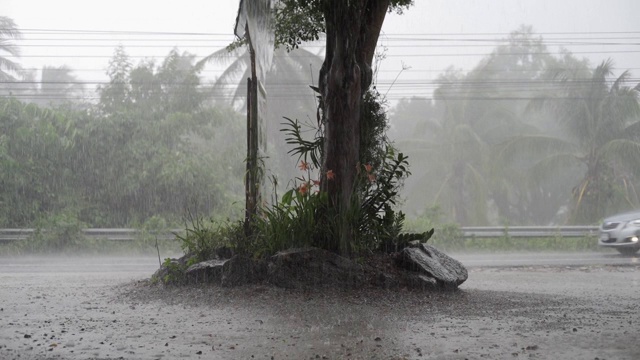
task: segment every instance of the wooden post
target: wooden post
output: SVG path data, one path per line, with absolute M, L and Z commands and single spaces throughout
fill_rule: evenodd
M 247 162 L 245 184 L 246 203 L 245 220 L 245 234 L 249 237 L 252 233 L 252 222 L 257 213 L 261 197 L 260 190 L 261 174 L 258 155 L 259 153 L 259 134 L 260 128 L 258 122 L 258 81 L 256 71 L 256 65 L 255 52 L 251 40 L 248 25 L 246 28 L 246 36 L 248 41 L 251 64 L 251 78 L 247 78 Z
M 251 224 L 253 204 L 252 199 L 253 199 L 251 190 L 252 188 L 252 181 L 251 142 L 251 120 L 252 98 L 251 94 L 252 84 L 252 79 L 247 77 L 247 113 L 246 126 L 247 136 L 246 134 L 247 142 L 247 155 L 246 160 L 245 183 L 245 234 L 248 238 L 252 233 Z

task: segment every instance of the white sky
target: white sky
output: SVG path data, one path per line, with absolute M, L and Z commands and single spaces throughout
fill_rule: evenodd
M 546 39 L 555 38 L 580 37 L 582 42 L 595 38 L 607 38 L 596 42 L 616 42 L 623 45 L 567 46 L 570 50 L 590 59 L 594 64 L 611 57 L 619 70 L 630 69 L 637 80 L 640 71 L 640 4 L 639 0 L 415 0 L 416 5 L 400 16 L 394 14 L 388 15 L 383 30 L 382 42 L 390 45 L 380 75 L 380 89 L 387 87 L 405 63 L 412 69 L 401 74 L 398 84 L 407 81 L 431 82 L 444 69 L 451 65 L 469 71 L 481 57 L 467 54 L 488 54 L 495 44 L 485 47 L 454 47 L 414 46 L 418 44 L 445 44 L 441 42 L 398 41 L 402 38 L 473 38 L 490 32 L 482 38 L 503 38 L 522 24 L 530 25 Z M 114 0 L 106 1 L 84 0 L 0 0 L 0 15 L 10 16 L 24 32 L 24 39 L 17 44 L 21 46 L 23 56 L 19 61 L 25 68 L 40 68 L 44 65 L 69 65 L 83 81 L 96 82 L 105 81 L 104 71 L 116 45 L 121 42 L 135 61 L 154 56 L 161 60 L 174 45 L 200 56 L 204 56 L 226 45 L 231 39 L 238 3 L 234 0 L 187 0 L 177 1 L 155 0 Z M 47 30 L 121 31 L 125 34 L 103 34 L 69 33 L 56 35 L 36 33 L 36 29 Z M 394 88 L 390 94 L 396 97 L 427 94 L 428 88 L 411 90 L 409 94 Z M 223 69 L 219 66 L 210 66 L 204 74 L 211 80 Z M 159 34 L 131 34 L 132 31 L 182 33 L 177 35 Z M 207 33 L 216 35 L 189 35 L 184 33 Z M 621 32 L 617 34 L 601 34 L 604 32 Z M 559 33 L 584 33 L 567 35 Z M 461 42 L 445 42 L 454 45 Z

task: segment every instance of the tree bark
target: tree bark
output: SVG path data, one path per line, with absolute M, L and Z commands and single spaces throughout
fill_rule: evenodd
M 346 256 L 351 253 L 354 236 L 354 228 L 350 217 L 352 207 L 358 203 L 354 197 L 354 192 L 360 147 L 360 116 L 362 97 L 372 82 L 371 66 L 380 30 L 389 5 L 389 0 L 327 0 L 325 3 L 326 39 L 326 56 L 320 72 L 320 89 L 323 96 L 323 121 L 325 128 L 324 155 L 321 182 L 321 189 L 327 192 L 329 200 L 329 208 L 326 215 L 335 220 L 335 232 L 329 240 L 328 248 Z

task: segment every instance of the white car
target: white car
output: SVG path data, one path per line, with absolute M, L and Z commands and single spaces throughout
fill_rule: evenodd
M 640 250 L 640 210 L 619 214 L 605 219 L 600 228 L 599 246 L 608 247 L 614 248 L 623 254 L 634 254 Z

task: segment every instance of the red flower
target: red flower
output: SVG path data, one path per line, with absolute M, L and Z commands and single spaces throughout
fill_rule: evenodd
M 373 168 L 373 166 L 369 164 L 364 165 L 365 167 L 365 169 L 367 173 L 371 173 L 371 172 Z
M 308 163 L 305 161 L 301 161 L 298 167 L 299 167 L 300 170 L 305 171 L 309 170 L 309 163 Z
M 329 180 L 333 180 L 335 178 L 335 174 L 333 170 L 328 170 L 326 174 L 327 179 Z
M 304 183 L 303 183 L 299 186 L 298 190 L 302 195 L 306 195 L 308 192 L 309 188 L 309 184 L 306 182 Z

